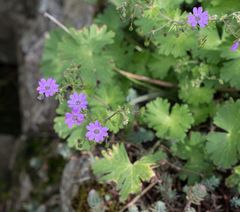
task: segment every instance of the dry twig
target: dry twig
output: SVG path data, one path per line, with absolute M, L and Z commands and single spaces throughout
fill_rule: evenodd
M 123 212 L 127 209 L 133 205 L 143 196 L 157 184 L 161 181 L 157 179 L 155 181 L 150 184 L 138 195 L 134 198 L 125 206 L 119 211 L 122 212 Z

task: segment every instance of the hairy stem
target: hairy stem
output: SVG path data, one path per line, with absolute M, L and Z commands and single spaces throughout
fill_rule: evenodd
M 45 11 L 43 15 L 45 16 L 43 17 L 47 17 L 49 19 L 57 25 L 67 33 L 70 34 L 70 32 L 67 28 L 67 27 L 63 25 L 63 24 L 50 14 L 46 12 Z

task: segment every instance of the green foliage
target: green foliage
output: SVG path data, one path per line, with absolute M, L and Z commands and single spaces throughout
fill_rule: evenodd
M 209 103 L 212 101 L 213 95 L 214 90 L 210 88 L 204 87 L 194 87 L 188 84 L 185 84 L 181 86 L 181 91 L 180 89 L 179 97 L 187 103 L 191 105 L 196 106 L 200 104 Z
M 205 3 L 207 7 L 208 10 L 212 13 L 216 14 L 221 15 L 232 12 L 240 10 L 240 2 L 233 0 L 227 0 L 229 1 L 221 0 L 213 0 L 207 4 Z
M 107 114 L 109 118 L 108 119 L 106 122 L 106 126 L 114 133 L 116 133 L 121 129 L 122 129 L 129 123 L 130 117 L 130 109 L 127 107 L 118 107 L 117 111 L 114 112 L 109 110 Z
M 105 122 L 106 126 L 113 132 L 116 133 L 125 126 L 127 125 L 130 119 L 130 109 L 131 108 L 126 105 L 124 106 L 125 101 L 125 97 L 124 94 L 117 85 L 106 85 L 103 87 L 99 88 L 89 101 L 89 104 L 91 108 L 91 116 L 103 122 Z
M 152 131 L 148 130 L 147 130 L 144 128 L 140 128 L 139 130 L 135 131 L 134 132 L 131 128 L 131 130 L 127 135 L 127 141 L 132 143 L 139 144 L 145 142 L 152 141 L 154 137 L 154 133 Z
M 229 168 L 236 163 L 239 157 L 240 148 L 239 141 L 239 127 L 240 109 L 239 111 L 240 105 L 240 101 L 236 101 L 230 100 L 224 104 L 219 108 L 215 117 L 214 118 L 214 124 L 221 128 L 225 132 L 211 132 L 207 137 L 208 140 L 206 148 L 208 153 L 209 153 L 212 160 L 216 165 L 222 168 Z
M 154 144 L 165 142 L 175 157 L 176 163 L 181 164 L 178 175 L 182 180 L 186 180 L 190 184 L 197 182 L 203 177 L 208 179 L 201 181 L 209 190 L 214 190 L 219 184 L 218 178 L 208 178 L 217 169 L 225 170 L 230 168 L 239 162 L 240 110 L 239 92 L 235 90 L 240 88 L 240 78 L 239 65 L 240 51 L 231 52 L 230 48 L 234 41 L 239 40 L 240 36 L 239 24 L 240 20 L 240 2 L 233 0 L 214 0 L 210 1 L 176 0 L 172 1 L 160 0 L 111 0 L 105 2 L 100 14 L 96 14 L 93 24 L 80 30 L 70 28 L 68 33 L 61 30 L 53 30 L 47 37 L 43 54 L 41 68 L 45 76 L 55 78 L 60 86 L 59 92 L 56 96 L 60 103 L 54 123 L 54 128 L 59 137 L 67 141 L 68 146 L 76 150 L 92 150 L 95 145 L 86 140 L 86 126 L 89 122 L 97 120 L 109 129 L 109 134 L 112 138 L 107 150 L 103 152 L 103 159 L 96 159 L 93 163 L 93 172 L 103 181 L 115 181 L 122 200 L 126 200 L 129 194 L 141 192 L 142 181 L 149 181 L 155 174 L 152 168 L 160 160 L 165 158 L 164 154 L 160 152 L 143 156 L 144 152 Z M 70 130 L 64 122 L 65 113 L 70 111 L 66 104 L 69 94 L 76 91 L 87 93 L 89 106 L 85 114 L 85 122 L 81 125 Z M 200 4 L 210 13 L 211 20 L 205 28 L 192 28 L 187 23 L 187 17 L 189 9 Z M 202 185 L 196 185 L 188 189 L 187 196 L 190 206 L 185 210 L 192 211 L 196 210 L 190 204 L 199 204 L 206 194 L 206 188 Z M 112 145 L 113 140 L 123 138 L 132 145 L 138 144 L 139 152 L 134 152 L 133 159 L 141 158 L 131 163 L 123 144 Z M 238 187 L 239 181 L 239 166 L 233 169 L 232 175 L 227 178 L 226 184 L 231 187 Z M 175 198 L 174 192 L 170 178 L 160 189 L 162 197 L 164 192 Z M 127 98 L 127 92 L 132 86 L 137 93 L 132 98 Z M 162 97 L 153 100 L 152 93 Z M 125 70 L 126 76 L 122 77 L 120 70 Z M 163 211 L 164 205 L 159 203 L 160 207 L 159 211 Z M 156 135 L 151 129 L 145 129 L 146 125 L 156 131 Z
M 159 189 L 162 198 L 165 202 L 172 203 L 176 200 L 177 196 L 177 192 L 176 191 L 173 187 L 174 187 L 173 177 L 171 175 L 163 173 L 161 177 L 162 181 L 162 182 L 158 187 L 158 191 Z
M 91 98 L 89 103 L 92 108 L 97 108 L 108 107 L 114 109 L 118 108 L 118 106 L 123 104 L 125 101 L 125 97 L 123 92 L 117 84 L 113 85 L 114 84 L 109 84 L 102 86 L 98 89 L 97 88 L 95 95 L 94 93 L 93 98 Z
M 175 58 L 171 56 L 167 56 L 158 54 L 153 54 L 150 59 L 149 63 L 147 64 L 149 68 L 149 71 L 154 78 L 164 79 L 167 75 L 170 68 L 174 66 L 176 62 Z
M 165 36 L 163 35 L 157 37 L 156 44 L 159 45 L 159 53 L 163 54 L 167 56 L 169 55 L 173 55 L 175 57 L 183 57 L 187 55 L 187 51 L 190 50 L 197 45 L 197 41 L 195 37 L 194 36 L 193 32 L 187 32 L 177 35 L 174 33 L 170 33 Z
M 93 144 L 85 139 L 86 129 L 86 122 L 82 124 L 84 125 L 78 126 L 76 126 L 71 129 L 69 129 L 65 123 L 65 118 L 66 117 L 62 116 L 61 110 L 62 111 L 64 106 L 62 105 L 61 104 L 57 112 L 60 112 L 59 116 L 57 116 L 54 120 L 54 129 L 58 134 L 60 138 L 65 139 L 66 139 L 67 142 L 69 147 L 74 148 L 80 150 L 87 150 L 89 151 L 92 147 Z
M 80 70 L 83 81 L 88 84 L 96 84 L 97 80 L 104 83 L 109 82 L 114 74 L 112 70 L 113 65 L 112 62 L 112 57 L 105 52 L 104 49 L 106 46 L 113 43 L 114 34 L 112 31 L 108 31 L 106 26 L 99 27 L 96 25 L 92 25 L 88 28 L 84 28 L 83 30 L 78 31 L 74 29 L 69 29 L 70 34 L 55 33 L 51 34 L 45 45 L 45 55 L 47 55 L 43 57 L 43 64 L 47 64 L 42 67 L 43 71 L 48 75 L 53 76 L 57 78 L 61 78 L 61 72 L 68 67 L 73 64 L 79 65 L 81 68 Z M 54 72 L 50 71 L 54 68 Z
M 72 64 L 76 64 L 81 66 L 81 76 L 85 83 L 95 84 L 97 80 L 103 83 L 109 82 L 114 73 L 112 70 L 111 56 L 104 52 L 104 48 L 108 45 L 113 43 L 114 32 L 108 31 L 106 26 L 98 27 L 95 25 L 91 25 L 90 28 L 86 28 L 80 31 L 77 31 L 71 28 L 71 36 L 66 36 L 63 40 L 59 45 L 59 56 L 64 67 L 67 67 L 70 61 Z
M 192 123 L 193 123 L 193 119 L 191 114 L 186 104 L 181 106 L 177 104 L 173 106 L 173 107 L 170 112 L 170 103 L 166 100 L 160 99 L 162 98 L 157 98 L 157 99 L 147 104 L 145 113 L 144 114 L 144 122 L 148 124 L 148 126 L 153 128 L 153 129 L 157 131 L 157 136 L 161 138 L 164 138 L 172 140 L 182 140 L 185 138 L 187 130 L 190 128 Z
M 156 202 L 155 206 L 154 211 L 159 212 L 167 212 L 167 209 L 165 203 L 161 201 L 157 201 L 159 202 Z
M 60 58 L 56 56 L 57 51 L 59 43 L 61 42 L 63 36 L 65 35 L 63 31 L 61 30 L 53 30 L 55 31 L 51 31 L 47 37 L 45 42 L 43 55 L 42 58 L 41 70 L 42 70 L 45 76 L 53 76 L 57 78 L 55 79 L 60 79 L 64 68 L 61 64 Z
M 208 155 L 205 154 L 205 146 L 206 138 L 198 132 L 192 132 L 191 137 L 188 139 L 183 140 L 185 141 L 179 142 L 177 143 L 173 150 L 178 157 L 186 161 L 181 172 L 179 173 L 180 175 L 181 179 L 185 180 L 187 177 L 188 179 L 189 184 L 192 184 L 200 180 L 200 175 L 210 176 L 212 172 L 212 168 L 211 164 L 208 159 Z
M 94 20 L 96 24 L 101 25 L 105 25 L 111 30 L 117 31 L 118 33 L 117 32 L 116 36 L 120 36 L 119 33 L 123 33 L 121 31 L 121 27 L 123 26 L 123 22 L 121 22 L 121 20 L 116 8 L 112 5 L 109 5 L 104 11 L 104 13 L 97 16 L 95 20 Z M 123 34 L 122 35 L 123 37 Z
M 230 202 L 232 207 L 237 208 L 239 208 L 240 206 L 240 201 L 239 197 L 235 196 L 230 200 Z
M 214 103 L 209 103 L 211 104 L 201 104 L 196 106 L 190 105 L 189 104 L 189 108 L 192 114 L 193 114 L 194 120 L 194 125 L 197 125 L 206 121 L 208 117 L 212 117 L 214 115 L 215 111 L 215 107 Z
M 120 199 L 123 201 L 127 199 L 128 195 L 132 193 L 136 193 L 140 192 L 141 188 L 142 181 L 148 181 L 155 175 L 152 169 L 152 166 L 161 160 L 165 159 L 165 154 L 160 151 L 150 155 L 142 157 L 141 159 L 131 163 L 128 157 L 127 153 L 123 144 L 119 145 L 114 145 L 111 150 L 106 151 L 102 151 L 103 159 L 97 159 L 93 162 L 92 166 L 94 174 L 101 177 L 100 178 L 101 181 L 113 181 L 117 184 L 117 188 L 120 192 Z
M 195 184 L 194 186 L 188 187 L 186 192 L 187 194 L 187 198 L 188 202 L 192 203 L 190 204 L 200 205 L 201 201 L 203 201 L 207 194 L 207 191 L 205 186 L 200 184 Z
M 206 187 L 208 191 L 214 191 L 220 184 L 220 179 L 215 176 L 212 176 L 212 177 L 205 179 L 200 183 L 202 184 Z
M 239 68 L 239 64 L 240 60 L 238 59 L 235 60 L 227 62 L 225 62 L 221 70 L 221 80 L 222 78 L 225 82 L 229 82 L 231 86 L 238 88 L 240 88 L 240 82 L 239 78 L 240 78 Z
M 229 187 L 236 188 L 239 193 L 240 191 L 240 166 L 235 166 L 237 167 L 234 167 L 232 175 L 229 176 L 226 180 L 226 185 Z

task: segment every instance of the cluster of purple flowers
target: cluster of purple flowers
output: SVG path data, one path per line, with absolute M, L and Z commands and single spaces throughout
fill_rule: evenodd
M 84 93 L 80 93 L 74 92 L 70 97 L 70 98 L 67 103 L 68 103 L 68 106 L 71 110 L 71 112 L 66 113 L 65 118 L 65 123 L 69 126 L 67 127 L 71 128 L 75 125 L 81 125 L 85 118 L 83 113 L 81 113 L 82 111 L 87 109 L 88 104 L 86 95 Z M 98 142 L 102 142 L 108 135 L 108 128 L 104 127 L 97 121 L 93 122 L 91 122 L 87 127 L 88 132 L 87 130 L 86 136 L 88 140 Z
M 68 101 L 68 106 L 72 111 L 65 114 L 65 122 L 70 129 L 75 125 L 81 125 L 86 118 L 82 112 L 87 109 L 88 104 L 86 95 L 84 93 L 80 93 L 74 92 L 70 97 Z M 91 141 L 100 142 L 104 140 L 108 135 L 108 128 L 103 126 L 97 121 L 91 123 L 87 126 L 87 130 L 86 137 Z M 188 15 L 188 19 L 187 23 L 193 27 L 197 27 L 199 25 L 200 28 L 204 28 L 208 24 L 209 16 L 207 11 L 203 11 L 203 7 L 194 7 L 193 12 Z M 39 82 L 39 87 L 38 85 L 37 90 L 41 96 L 42 95 L 46 97 L 54 96 L 59 90 L 59 86 L 56 82 L 56 80 L 51 78 L 45 79 L 42 78 Z M 230 50 L 234 52 L 239 48 L 239 40 L 237 40 L 232 45 Z
M 83 113 L 82 112 L 87 109 L 88 104 L 86 95 L 84 93 L 80 93 L 74 92 L 70 97 L 68 101 L 67 100 L 68 106 L 71 110 L 71 112 L 67 112 L 65 115 L 65 123 L 67 124 L 68 128 L 72 128 L 75 124 L 76 125 L 78 126 L 82 124 L 85 119 L 85 117 Z M 86 138 L 91 141 L 100 142 L 104 141 L 105 138 L 108 137 L 108 129 L 107 127 L 103 127 L 99 122 L 100 121 L 94 121 L 96 122 L 91 122 L 87 127 L 87 129 Z M 37 91 L 38 91 L 40 95 L 44 95 L 47 97 L 54 96 L 59 90 L 59 86 L 54 79 L 50 78 L 48 79 L 43 79 L 39 80 L 39 86 L 37 87 Z
M 75 125 L 79 125 L 83 122 L 85 117 L 84 116 L 81 112 L 87 108 L 88 103 L 86 97 L 87 96 L 83 93 L 77 94 L 79 93 L 75 92 L 71 95 L 70 94 L 70 98 L 67 103 L 68 103 L 68 106 L 71 110 L 71 112 L 66 113 L 65 118 L 65 123 L 69 126 L 67 127 L 71 128 Z
M 187 23 L 193 27 L 197 27 L 199 24 L 200 28 L 204 28 L 208 23 L 209 19 L 209 15 L 207 11 L 203 11 L 203 8 L 201 7 L 194 7 L 193 10 L 193 12 L 188 15 L 188 19 Z M 239 46 L 239 41 L 235 41 L 231 47 L 230 50 L 233 52 L 237 51 L 237 50 Z

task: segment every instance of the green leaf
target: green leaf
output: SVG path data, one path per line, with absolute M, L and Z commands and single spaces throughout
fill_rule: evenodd
M 235 59 L 237 60 L 228 61 L 230 62 L 225 62 L 223 66 L 220 71 L 221 73 L 221 79 L 226 82 L 229 82 L 231 86 L 238 88 L 240 88 L 240 74 L 239 67 L 240 59 Z
M 133 54 L 134 50 L 134 46 L 122 41 L 123 40 L 115 40 L 114 44 L 110 45 L 106 50 L 108 55 L 109 54 L 112 57 L 116 67 L 121 68 L 119 69 L 129 70 L 130 63 L 131 65 L 132 63 Z M 137 71 L 135 68 L 134 71 Z
M 107 111 L 107 117 L 111 117 L 106 121 L 106 127 L 108 127 L 110 131 L 114 132 L 112 133 L 116 133 L 121 129 L 122 129 L 129 123 L 130 113 L 130 109 L 127 107 L 121 107 L 119 106 L 117 110 L 118 111 Z
M 122 6 L 124 6 L 122 5 L 126 2 L 123 0 L 110 0 L 111 4 L 112 3 L 118 8 Z
M 196 106 L 190 105 L 189 104 L 189 108 L 192 114 L 193 114 L 194 120 L 194 125 L 197 125 L 206 121 L 208 117 L 212 117 L 215 113 L 216 108 L 214 103 L 213 102 L 209 104 L 201 104 Z
M 225 41 L 224 37 L 223 36 L 220 38 L 219 34 L 215 25 L 215 23 L 213 26 L 211 25 L 200 30 L 198 35 L 199 37 L 199 42 L 200 48 L 194 48 L 192 52 L 193 56 L 196 58 L 204 59 L 205 60 L 209 63 L 213 64 L 217 64 L 221 59 L 220 54 L 221 56 L 221 51 L 219 48 L 223 41 Z
M 237 188 L 238 192 L 240 192 L 240 166 L 236 166 L 235 168 L 234 166 L 233 172 L 226 180 L 226 185 L 231 188 Z
M 87 124 L 86 122 L 81 125 L 74 128 L 71 133 L 67 139 L 68 145 L 69 147 L 78 149 L 79 150 L 83 150 L 87 151 L 91 150 L 91 146 L 92 147 L 94 143 L 86 140 L 86 124 Z
M 151 127 L 157 131 L 157 136 L 161 138 L 164 138 L 172 140 L 182 140 L 186 137 L 186 133 L 193 123 L 193 118 L 186 104 L 181 106 L 177 104 L 172 108 L 171 113 L 170 110 L 170 105 L 167 100 L 164 100 L 160 98 L 157 98 L 157 99 L 147 104 L 145 113 L 143 115 L 144 122 L 147 123 L 149 127 Z
M 199 58 L 203 60 L 204 59 L 209 63 L 213 64 L 217 64 L 219 63 L 221 59 L 220 54 L 221 56 L 221 51 L 219 50 L 207 49 L 201 48 L 197 48 L 192 51 L 192 55 L 193 53 L 194 58 Z
M 184 32 L 186 33 L 181 33 L 177 36 L 176 37 L 176 33 L 169 33 L 166 35 L 161 35 L 156 38 L 156 44 L 158 45 L 159 49 L 159 53 L 168 56 L 168 55 L 172 55 L 175 57 L 182 57 L 187 55 L 187 51 L 188 51 L 197 47 L 197 42 L 195 38 L 195 36 L 193 32 Z
M 131 72 L 143 75 L 149 75 L 149 74 L 147 70 L 147 65 L 150 57 L 150 53 L 148 51 L 145 51 L 141 52 L 135 52 L 132 56 L 130 63 L 127 68 Z
M 237 148 L 236 140 L 235 142 L 234 139 L 229 138 L 229 137 L 226 133 L 216 132 L 215 133 L 211 133 L 208 137 L 207 150 L 208 152 L 211 156 L 211 158 L 216 165 L 223 168 L 229 168 L 237 162 L 237 155 L 238 157 Z
M 93 145 L 95 143 L 91 142 L 90 142 L 85 139 L 86 129 L 86 122 L 80 125 L 81 126 L 76 126 L 71 129 L 69 129 L 67 125 L 65 123 L 65 117 L 63 116 L 59 116 L 54 119 L 54 129 L 60 138 L 65 139 L 66 139 L 67 142 L 69 147 L 72 148 L 80 150 L 84 150 L 89 151 Z
M 168 73 L 168 72 L 172 66 L 173 67 L 176 63 L 176 59 L 172 56 L 167 56 L 156 54 L 154 54 L 150 59 L 150 61 L 148 63 L 148 67 L 152 76 L 155 78 L 164 79 Z
M 217 50 L 219 45 L 225 40 L 221 40 L 221 39 L 217 30 L 217 28 L 215 24 L 213 25 L 209 25 L 209 26 L 204 28 L 199 31 L 199 36 L 201 48 L 205 49 L 206 50 Z
M 149 4 L 143 3 L 141 12 L 137 17 L 137 18 L 134 23 L 137 27 L 137 31 L 140 35 L 144 35 L 149 38 L 153 38 L 157 37 L 157 35 L 163 31 L 167 31 L 176 30 L 176 32 L 179 27 L 180 29 L 178 22 L 182 22 L 183 19 L 185 19 L 185 14 L 183 14 L 181 10 L 178 7 L 181 0 L 179 1 L 177 0 L 173 2 L 174 1 L 155 0 L 157 1 L 151 1 Z
M 72 132 L 72 129 L 69 129 L 67 125 L 65 123 L 65 117 L 61 116 L 59 116 L 55 118 L 54 121 L 54 129 L 57 134 L 58 132 L 58 136 L 63 139 L 66 139 L 68 135 Z
M 210 88 L 206 87 L 196 87 L 192 86 L 188 83 L 183 83 L 185 84 L 181 84 L 181 88 L 180 90 L 179 97 L 187 103 L 193 105 L 197 105 L 211 102 L 213 98 L 214 90 Z
M 177 156 L 186 161 L 181 172 L 179 173 L 181 178 L 181 179 L 185 180 L 188 179 L 188 184 L 193 184 L 197 182 L 201 179 L 199 175 L 197 173 L 203 174 L 204 176 L 209 175 L 211 175 L 212 171 L 212 167 L 207 155 L 205 153 L 205 149 L 206 137 L 202 135 L 198 132 L 193 132 L 190 138 L 178 143 L 174 146 L 173 150 L 176 155 Z M 188 171 L 183 171 L 185 170 L 190 170 Z
M 121 129 L 128 124 L 130 117 L 130 108 L 124 105 L 126 103 L 124 94 L 120 88 L 116 85 L 104 85 L 97 90 L 95 94 L 92 95 L 92 98 L 89 98 L 89 104 L 91 112 L 93 119 L 97 119 L 101 122 L 104 122 L 106 127 L 108 127 L 110 131 L 116 133 Z
M 61 61 L 63 67 L 68 67 L 72 64 L 76 64 L 81 66 L 81 76 L 84 82 L 86 83 L 95 85 L 97 80 L 103 83 L 111 81 L 112 77 L 115 74 L 112 70 L 113 65 L 112 62 L 112 56 L 108 55 L 104 48 L 113 42 L 114 33 L 111 31 L 107 31 L 106 26 L 98 27 L 96 25 L 92 25 L 88 28 L 84 28 L 82 31 L 77 31 L 71 28 L 70 30 L 71 35 L 65 36 L 62 41 L 59 45 L 59 57 Z
M 59 43 L 63 40 L 62 39 L 66 34 L 67 33 L 62 30 L 52 30 L 48 35 L 45 41 L 42 59 L 41 64 L 41 70 L 46 77 L 53 77 L 57 80 L 61 79 L 62 75 L 61 73 L 62 73 L 64 69 L 61 65 L 61 63 L 58 57 L 56 57 Z
M 222 168 L 229 168 L 237 162 L 239 157 L 240 147 L 239 139 L 240 135 L 240 129 L 239 131 L 240 126 L 239 122 L 240 116 L 240 101 L 235 102 L 231 100 L 226 103 L 218 109 L 217 113 L 214 119 L 214 124 L 223 129 L 226 132 L 212 132 L 207 136 L 208 142 L 206 147 L 207 151 L 210 155 L 210 157 L 214 163 L 218 166 Z
M 113 5 L 110 5 L 105 9 L 103 14 L 99 14 L 96 18 L 95 21 L 96 23 L 101 25 L 105 25 L 111 30 L 120 32 L 120 30 L 122 23 L 119 15 L 116 9 Z
M 165 0 L 155 0 L 154 3 L 160 7 L 162 9 L 172 9 L 177 8 L 181 5 L 180 4 L 184 2 L 184 0 L 167 1 Z
M 98 88 L 96 92 L 89 101 L 89 105 L 92 107 L 97 107 L 97 108 L 101 107 L 106 108 L 117 109 L 119 105 L 121 105 L 125 103 L 125 97 L 123 92 L 120 87 L 116 84 L 115 85 L 111 84 L 105 84 L 105 85 Z
M 134 22 L 134 23 L 137 27 L 137 31 L 140 35 L 144 36 L 142 35 L 149 35 L 151 31 L 157 27 L 157 25 L 156 21 L 151 19 L 152 18 L 146 17 L 141 17 L 143 18 L 136 19 Z
M 207 7 L 207 11 L 211 14 L 223 15 L 229 13 L 233 12 L 238 11 L 240 10 L 240 2 L 235 0 L 227 0 L 229 1 L 223 0 L 214 0 L 207 2 L 208 1 L 203 1 L 204 5 L 205 3 Z
M 95 175 L 99 176 L 101 181 L 113 181 L 117 184 L 117 188 L 120 192 L 120 200 L 125 201 L 129 194 L 139 193 L 141 190 L 142 181 L 148 181 L 155 175 L 151 167 L 159 161 L 165 159 L 165 154 L 160 151 L 152 155 L 145 156 L 133 163 L 130 162 L 127 153 L 123 144 L 118 145 L 113 145 L 112 149 L 108 149 L 108 151 L 103 151 L 102 154 L 104 158 L 95 160 L 92 165 L 93 171 Z
M 131 130 L 127 135 L 126 140 L 127 138 L 127 141 L 135 144 L 139 144 L 145 142 L 152 141 L 154 137 L 154 133 L 152 131 L 148 130 L 145 129 L 145 128 L 141 128 L 137 131 L 136 131 L 132 129 Z

